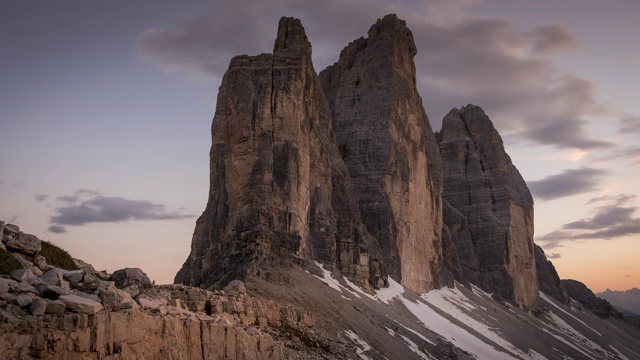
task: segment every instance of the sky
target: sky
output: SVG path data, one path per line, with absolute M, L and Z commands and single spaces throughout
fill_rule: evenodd
M 313 48 L 314 67 L 318 72 L 337 60 L 342 47 L 365 34 L 371 25 L 388 13 L 396 13 L 412 31 L 419 52 L 415 57 L 419 90 L 433 129 L 438 130 L 447 111 L 471 103 L 483 107 L 500 133 L 513 162 L 527 182 L 535 201 L 535 239 L 553 262 L 561 278 L 581 280 L 595 292 L 640 287 L 640 100 L 640 21 L 640 2 L 633 0 L 539 0 L 438 0 L 408 1 L 346 0 L 192 0 L 186 1 L 0 0 L 0 220 L 20 225 L 22 230 L 58 245 L 98 268 L 113 271 L 125 267 L 141 267 L 156 283 L 170 283 L 188 255 L 196 219 L 204 209 L 208 195 L 210 131 L 220 81 L 233 55 L 271 52 L 280 16 L 300 17 Z

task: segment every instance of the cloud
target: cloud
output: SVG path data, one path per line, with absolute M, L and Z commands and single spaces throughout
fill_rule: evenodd
M 619 133 L 624 134 L 640 134 L 640 116 L 624 116 L 620 121 Z
M 49 196 L 50 195 L 44 194 L 34 194 L 34 197 L 36 201 L 41 202 L 46 200 Z
M 165 205 L 151 202 L 147 200 L 132 200 L 121 197 L 113 196 L 103 196 L 102 194 L 88 190 L 81 190 L 76 192 L 72 195 L 62 196 L 58 198 L 60 206 L 55 209 L 55 214 L 49 219 L 53 225 L 48 229 L 53 232 L 53 230 L 64 231 L 63 225 L 69 225 L 76 226 L 90 223 L 107 222 L 119 222 L 131 220 L 170 220 L 190 218 L 194 216 L 177 212 L 168 212 Z
M 557 253 L 550 253 L 545 256 L 549 259 L 556 259 L 561 258 L 561 254 Z
M 634 216 L 638 208 L 634 206 L 624 206 L 625 204 L 634 200 L 635 196 L 623 195 L 609 197 L 610 204 L 595 208 L 591 216 L 569 223 L 563 225 L 560 229 L 536 238 L 537 241 L 547 241 L 545 248 L 552 248 L 558 246 L 561 241 L 568 241 L 597 239 L 606 240 L 640 234 L 640 218 Z M 607 198 L 596 198 L 592 203 L 603 201 L 607 201 Z
M 542 200 L 551 200 L 559 198 L 597 190 L 600 180 L 608 172 L 604 170 L 584 167 L 583 167 L 582 168 L 565 170 L 561 174 L 552 175 L 537 181 L 529 181 L 528 185 L 533 195 Z
M 594 158 L 594 162 L 604 162 L 621 159 L 624 160 L 629 160 L 631 165 L 640 165 L 640 146 L 630 146 L 620 147 L 615 149 L 611 151 L 606 155 Z
M 231 58 L 239 54 L 255 54 L 272 51 L 278 18 L 283 15 L 301 18 L 313 47 L 315 67 L 317 71 L 336 61 L 340 52 L 349 41 L 365 35 L 367 30 L 377 19 L 388 13 L 395 13 L 406 21 L 413 33 L 418 50 L 416 60 L 418 87 L 435 129 L 439 128 L 441 119 L 451 108 L 470 103 L 482 106 L 503 134 L 532 142 L 563 148 L 593 149 L 611 145 L 606 142 L 592 138 L 585 130 L 588 118 L 610 112 L 608 108 L 596 95 L 596 90 L 590 81 L 560 71 L 546 56 L 575 49 L 579 46 L 570 31 L 561 24 L 543 24 L 527 29 L 510 20 L 468 15 L 467 6 L 475 2 L 467 0 L 449 1 L 438 0 L 410 1 L 321 0 L 312 2 L 288 0 L 261 1 L 257 0 L 224 0 L 215 2 L 207 13 L 167 28 L 150 28 L 140 34 L 136 45 L 140 56 L 168 71 L 182 71 L 201 74 L 220 80 Z
M 600 202 L 610 202 L 611 204 L 620 205 L 627 203 L 636 199 L 637 198 L 635 195 L 622 194 L 618 195 L 606 195 L 590 199 L 584 204 L 589 205 Z
M 56 225 L 52 225 L 47 228 L 47 230 L 50 232 L 59 234 L 64 233 L 66 233 L 66 229 L 64 226 Z

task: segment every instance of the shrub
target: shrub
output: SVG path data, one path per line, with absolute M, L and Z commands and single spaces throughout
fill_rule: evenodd
M 8 275 L 13 271 L 21 268 L 20 264 L 13 256 L 13 255 L 8 252 L 0 250 L 0 275 Z
M 57 246 L 47 241 L 43 241 L 39 255 L 43 256 L 46 260 L 47 264 L 63 269 L 68 270 L 77 270 L 79 269 L 68 252 Z

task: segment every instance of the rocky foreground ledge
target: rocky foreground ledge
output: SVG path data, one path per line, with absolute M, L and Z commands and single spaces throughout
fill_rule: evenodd
M 0 275 L 0 355 L 4 359 L 273 359 L 295 357 L 296 350 L 304 348 L 307 357 L 313 341 L 313 319 L 310 313 L 302 309 L 279 304 L 274 301 L 248 296 L 243 282 L 235 281 L 221 291 L 209 291 L 181 285 L 154 285 L 142 270 L 128 267 L 110 274 L 97 271 L 89 265 L 78 260 L 74 262 L 76 270 L 70 270 L 50 265 L 41 253 L 43 242 L 35 236 L 23 233 L 16 225 L 5 225 L 0 221 L 2 270 L 9 273 Z M 12 263 L 20 265 L 10 272 L 6 271 Z

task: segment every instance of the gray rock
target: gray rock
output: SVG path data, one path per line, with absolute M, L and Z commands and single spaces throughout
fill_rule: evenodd
M 40 255 L 36 255 L 34 258 L 33 263 L 36 267 L 42 271 L 48 271 L 51 266 L 47 264 L 46 259 L 42 256 Z
M 9 292 L 10 290 L 10 285 L 13 280 L 2 278 L 0 278 L 0 294 Z
M 236 292 L 242 294 L 246 294 L 246 289 L 245 285 L 242 281 L 238 280 L 232 280 L 224 289 L 224 291 L 231 292 Z
M 90 294 L 76 290 L 75 291 L 74 289 L 73 294 L 96 302 L 101 302 L 101 300 L 99 296 L 92 294 Z
M 23 268 L 24 269 L 19 269 L 15 270 L 10 273 L 11 278 L 19 282 L 29 283 L 38 279 L 33 273 L 31 270 Z
M 39 316 L 44 315 L 47 307 L 47 302 L 43 299 L 39 297 L 35 297 L 32 302 L 29 309 L 32 315 L 35 315 Z
M 524 181 L 506 153 L 501 138 L 488 117 L 480 107 L 469 105 L 459 109 L 453 109 L 445 116 L 438 138 L 444 174 L 444 197 L 455 211 L 444 211 L 444 220 L 450 230 L 464 273 L 468 274 L 469 280 L 484 289 L 527 309 L 537 302 L 538 291 L 533 239 L 533 199 Z
M 196 224 L 190 255 L 176 276 L 175 282 L 204 287 L 222 287 L 232 280 L 249 275 L 267 276 L 269 267 L 311 263 L 315 260 L 337 269 L 357 284 L 370 291 L 385 284 L 386 273 L 380 248 L 361 221 L 348 170 L 333 139 L 331 113 L 312 64 L 311 47 L 300 21 L 292 18 L 281 18 L 273 53 L 254 56 L 241 55 L 233 58 L 221 84 L 212 129 L 212 145 L 210 153 L 210 193 L 206 209 Z
M 88 290 L 95 290 L 99 287 L 101 280 L 94 275 L 90 273 L 85 273 L 84 277 L 83 278 L 83 286 Z
M 71 294 L 69 290 L 58 286 L 45 284 L 42 284 L 35 287 L 40 297 L 54 300 L 60 298 L 58 297 L 62 295 L 66 295 Z
M 93 315 L 103 309 L 102 305 L 98 302 L 80 296 L 73 294 L 60 296 L 58 300 L 62 301 L 66 306 L 66 307 L 75 312 L 86 314 Z
M 77 284 L 83 281 L 85 271 L 81 270 L 76 270 L 72 271 L 62 270 L 63 278 L 68 281 L 71 285 L 75 287 Z
M 15 297 L 14 301 L 19 307 L 23 308 L 29 306 L 30 306 L 33 301 L 33 297 L 28 294 L 19 294 Z
M 0 221 L 0 244 L 1 244 L 4 237 L 4 231 L 5 223 L 4 221 Z
M 7 250 L 5 246 L 4 247 L 4 243 L 0 242 L 0 251 L 6 252 Z
M 368 231 L 379 241 L 388 275 L 416 292 L 425 292 L 436 287 L 436 277 L 442 265 L 441 239 L 442 219 L 442 172 L 438 147 L 416 87 L 416 71 L 413 59 L 417 52 L 412 33 L 406 26 L 405 22 L 394 15 L 387 15 L 368 30 L 368 37 L 355 40 L 342 50 L 339 61 L 319 74 L 333 117 L 333 129 L 338 147 L 353 180 L 353 190 L 362 215 L 362 220 Z
M 63 281 L 64 281 L 62 273 L 60 269 L 55 268 L 48 271 L 39 278 L 42 280 L 43 284 L 52 285 L 63 287 L 64 286 L 61 286 Z M 68 282 L 67 284 L 67 289 L 68 287 Z
M 98 292 L 110 291 L 116 289 L 115 282 L 111 281 L 104 281 L 100 280 L 99 283 L 98 288 L 95 290 Z
M 18 225 L 12 224 L 5 224 L 3 230 L 3 234 L 7 235 L 16 236 L 20 231 L 20 229 Z
M 10 293 L 0 293 L 0 300 L 10 303 L 14 302 L 16 296 Z
M 140 293 L 140 290 L 138 286 L 137 285 L 133 285 L 121 289 L 125 291 L 133 298 L 137 297 Z
M 120 309 L 130 309 L 134 307 L 134 305 L 128 303 L 134 302 L 135 302 L 129 293 L 123 290 L 115 288 L 117 289 L 106 291 L 100 293 L 100 298 L 105 309 L 112 311 L 116 311 Z
M 38 292 L 35 287 L 28 283 L 18 283 L 16 287 L 16 291 L 19 293 L 29 293 L 37 295 L 39 293 Z
M 15 237 L 11 236 L 6 240 L 5 244 L 6 248 L 23 254 L 32 256 L 37 254 L 41 249 L 41 240 L 34 235 L 19 232 Z M 5 230 L 6 228 L 11 225 L 6 225 Z
M 64 314 L 66 307 L 65 303 L 59 300 L 53 300 L 45 299 L 46 303 L 46 306 L 45 313 L 50 314 Z
M 137 268 L 125 268 L 115 271 L 109 278 L 109 280 L 113 281 L 118 288 L 124 288 L 130 286 L 148 287 L 152 286 L 152 283 L 148 276 L 141 269 Z

